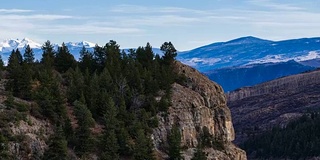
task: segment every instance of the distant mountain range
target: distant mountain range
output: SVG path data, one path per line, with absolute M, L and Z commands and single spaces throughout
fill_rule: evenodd
M 215 43 L 184 52 L 180 52 L 178 59 L 184 63 L 192 66 L 204 73 L 212 80 L 217 82 L 222 86 L 225 91 L 231 91 L 244 86 L 250 86 L 271 80 L 277 78 L 315 69 L 320 66 L 320 38 L 307 38 L 278 41 L 265 40 L 250 36 L 236 39 L 231 41 Z
M 42 56 L 42 48 L 41 50 L 42 44 L 36 42 L 32 40 L 27 38 L 22 38 L 24 39 L 11 39 L 5 40 L 2 42 L 0 42 L 0 53 L 4 62 L 6 63 L 8 58 L 11 53 L 13 49 L 19 49 L 22 54 L 23 54 L 26 47 L 28 45 L 33 49 L 35 56 L 36 59 L 40 60 Z M 88 50 L 93 51 L 93 46 L 94 48 L 95 44 L 87 41 L 82 41 L 80 42 L 69 42 L 65 43 L 65 44 L 76 59 L 79 59 L 79 53 L 83 46 L 85 46 Z M 55 50 L 57 50 L 60 45 L 56 44 L 51 44 L 53 45 Z
M 181 61 L 192 66 L 196 68 L 202 72 L 207 72 L 212 70 L 221 68 L 243 66 L 253 64 L 275 63 L 282 62 L 286 62 L 290 60 L 294 60 L 298 62 L 303 61 L 320 58 L 320 38 L 308 38 L 296 39 L 281 41 L 273 41 L 265 40 L 254 37 L 248 36 L 250 37 L 244 37 L 229 41 L 225 42 L 221 42 L 215 43 L 194 49 L 189 51 L 181 52 L 179 53 L 179 57 Z
M 43 43 L 39 43 L 27 38 L 22 38 L 24 39 L 8 39 L 1 42 L 0 43 L 0 55 L 1 55 L 4 62 L 6 63 L 8 58 L 11 53 L 13 49 L 18 49 L 21 51 L 22 55 L 24 51 L 27 45 L 28 45 L 33 49 L 35 56 L 36 59 L 40 60 L 42 56 L 42 52 L 41 48 Z M 74 55 L 75 59 L 78 60 L 80 56 L 79 53 L 83 46 L 90 51 L 93 52 L 93 48 L 95 47 L 96 43 L 94 43 L 86 41 L 82 41 L 78 42 L 66 42 L 65 44 L 68 48 L 70 52 Z M 161 49 L 157 48 L 153 48 L 153 53 L 162 55 Z M 54 48 L 56 51 L 60 45 L 61 47 L 61 44 L 57 44 L 53 43 Z M 129 49 L 124 49 L 127 53 Z
M 302 72 L 316 68 L 320 66 L 320 38 L 305 38 L 280 41 L 274 41 L 266 40 L 250 36 L 224 42 L 220 42 L 211 44 L 187 51 L 179 52 L 177 59 L 184 63 L 197 69 L 208 76 L 211 80 L 216 81 L 221 84 L 225 91 L 231 91 L 241 87 L 254 85 L 260 83 L 277 78 Z M 21 40 L 17 39 L 11 39 L 0 42 L 0 53 L 5 63 L 12 50 L 18 48 L 23 51 L 28 43 L 34 51 L 36 59 L 40 59 L 42 54 L 41 47 L 42 45 L 27 38 Z M 84 45 L 89 51 L 92 51 L 95 43 L 84 41 L 79 42 L 70 42 L 64 43 L 77 60 L 79 57 L 79 52 Z M 163 55 L 159 48 L 154 48 L 153 51 L 157 54 Z M 54 44 L 55 49 L 57 49 L 59 45 L 58 44 Z M 123 49 L 126 51 L 129 49 Z

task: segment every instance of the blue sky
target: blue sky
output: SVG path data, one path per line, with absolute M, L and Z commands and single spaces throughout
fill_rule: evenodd
M 310 0 L 306 1 L 298 0 L 284 0 L 280 1 L 272 0 L 200 0 L 196 1 L 180 0 L 161 0 L 157 1 L 147 0 L 79 0 L 75 1 L 67 0 L 62 0 L 48 1 L 40 0 L 22 1 L 12 0 L 1 4 L 0 9 L 0 40 L 11 38 L 22 38 L 27 37 L 41 43 L 48 39 L 55 43 L 85 40 L 103 45 L 110 40 L 115 40 L 120 44 L 121 48 L 126 48 L 142 46 L 149 42 L 154 47 L 159 47 L 164 41 L 171 41 L 179 51 L 190 49 L 215 42 L 225 41 L 236 38 L 249 35 L 272 40 L 279 40 L 304 37 L 316 37 L 320 36 L 320 2 L 317 0 Z

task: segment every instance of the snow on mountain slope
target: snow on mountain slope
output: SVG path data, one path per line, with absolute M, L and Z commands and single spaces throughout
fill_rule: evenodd
M 14 49 L 20 48 L 18 49 L 23 49 L 28 45 L 30 45 L 31 48 L 41 48 L 41 45 L 27 38 L 25 38 L 21 40 L 17 39 L 10 39 L 4 40 L 4 41 L 0 43 L 0 52 L 10 52 Z
M 281 41 L 273 41 L 265 40 L 249 36 L 240 38 L 226 42 L 220 42 L 211 44 L 188 51 L 182 52 L 178 55 L 178 59 L 185 63 L 190 65 L 203 72 L 221 68 L 247 65 L 254 64 L 286 62 L 290 60 L 294 60 L 299 62 L 309 60 L 320 57 L 320 38 L 308 38 L 296 39 Z
M 40 60 L 42 55 L 42 48 L 41 50 L 42 44 L 36 42 L 32 40 L 27 38 L 22 38 L 24 39 L 8 39 L 1 42 L 0 43 L 0 53 L 5 64 L 7 63 L 7 60 L 13 49 L 15 49 L 13 50 L 19 49 L 22 55 L 27 45 L 29 45 L 33 50 L 36 59 Z M 93 51 L 93 46 L 94 48 L 95 44 L 87 41 L 83 41 L 79 42 L 68 42 L 64 44 L 68 47 L 68 48 L 70 52 L 74 55 L 75 59 L 79 59 L 79 53 L 83 46 L 89 50 L 89 51 Z M 51 44 L 53 45 L 55 50 L 57 50 L 60 45 L 56 44 Z
M 7 64 L 7 60 L 13 49 L 15 49 L 13 50 L 19 49 L 21 53 L 22 55 L 27 45 L 28 45 L 32 48 L 35 55 L 35 59 L 40 60 L 42 56 L 42 48 L 41 50 L 42 45 L 39 43 L 35 42 L 30 39 L 26 38 L 25 38 L 21 40 L 19 39 L 10 39 L 0 42 L 0 54 L 5 64 Z M 92 53 L 96 44 L 91 42 L 85 41 L 81 41 L 79 42 L 68 42 L 64 44 L 68 47 L 68 48 L 71 54 L 74 56 L 76 60 L 78 60 L 80 56 L 79 52 L 80 52 L 83 46 L 89 51 Z M 160 55 L 161 56 L 163 55 L 162 51 L 158 48 L 153 48 L 153 52 Z M 55 50 L 57 50 L 60 45 L 56 44 L 52 44 Z M 128 49 L 122 49 L 126 52 L 129 53 Z
M 307 61 L 314 59 L 320 58 L 320 38 L 308 38 L 296 39 L 281 41 L 274 41 L 266 40 L 250 36 L 223 42 L 215 43 L 200 47 L 189 51 L 179 52 L 177 59 L 184 63 L 193 67 L 203 72 L 205 72 L 221 68 L 242 66 L 254 64 L 273 63 L 286 62 L 290 60 L 294 60 L 298 62 Z M 33 41 L 27 38 L 21 40 L 17 39 L 11 39 L 0 42 L 0 53 L 5 62 L 13 49 L 19 48 L 22 52 L 28 43 L 33 50 L 34 50 L 36 59 L 40 59 L 42 54 L 41 48 L 41 44 Z M 94 43 L 84 41 L 79 42 L 71 42 L 65 43 L 69 50 L 75 57 L 77 60 L 79 57 L 79 52 L 84 45 L 88 50 L 93 51 Z M 159 48 L 152 48 L 155 54 L 163 55 Z M 57 49 L 58 45 L 54 43 L 54 48 Z M 128 48 L 123 50 L 128 51 Z

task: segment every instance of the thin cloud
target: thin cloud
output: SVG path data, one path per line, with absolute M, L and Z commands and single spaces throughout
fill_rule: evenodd
M 0 13 L 20 13 L 33 12 L 33 10 L 29 10 L 17 9 L 0 9 Z
M 168 26 L 166 27 L 179 26 L 188 24 L 192 24 L 196 22 L 200 22 L 200 18 L 182 16 L 178 15 L 158 15 L 154 16 L 149 16 L 129 17 L 125 17 L 123 18 L 119 21 L 117 22 L 124 26 L 126 25 L 133 26 L 157 26 L 161 27 Z
M 111 11 L 111 12 L 129 14 L 140 14 L 153 13 L 157 14 L 172 13 L 181 13 L 198 14 L 209 14 L 213 13 L 211 11 L 199 10 L 186 8 L 178 7 L 158 7 L 144 6 L 132 5 L 122 4 L 124 5 L 119 5 L 112 8 Z
M 134 33 L 138 33 L 142 32 L 142 30 L 135 28 L 123 28 L 119 27 L 101 26 L 95 26 L 88 24 L 83 24 L 81 25 L 64 25 L 46 26 L 41 26 L 43 27 L 39 28 L 39 32 L 59 34 L 123 34 Z
M 248 2 L 254 5 L 267 8 L 269 9 L 290 11 L 304 10 L 304 8 L 289 4 L 280 3 L 276 3 L 269 0 L 249 0 Z
M 7 15 L 0 18 L 2 20 L 25 20 L 23 21 L 30 20 L 46 20 L 50 21 L 54 20 L 67 19 L 75 18 L 76 17 L 65 15 L 61 15 L 45 14 L 40 14 L 24 15 L 19 15 L 9 14 L 11 15 Z

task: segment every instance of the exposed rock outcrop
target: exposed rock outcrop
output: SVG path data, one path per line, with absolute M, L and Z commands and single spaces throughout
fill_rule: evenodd
M 182 140 L 181 140 L 183 148 L 187 148 L 184 151 L 184 156 L 186 160 L 192 157 L 194 150 L 198 143 L 198 139 L 202 128 L 207 127 L 211 135 L 223 143 L 225 149 L 220 151 L 212 148 L 208 148 L 205 150 L 208 154 L 208 159 L 240 159 L 238 160 L 246 159 L 246 155 L 244 151 L 234 146 L 231 142 L 235 137 L 230 111 L 226 104 L 226 100 L 222 88 L 194 69 L 179 62 L 175 62 L 175 66 L 176 72 L 184 75 L 187 79 L 187 83 L 183 85 L 174 83 L 172 89 L 172 104 L 166 116 L 159 114 L 159 127 L 154 130 L 153 138 L 155 143 L 156 149 L 161 150 L 161 145 L 165 144 L 169 132 L 174 124 L 177 124 L 181 132 Z
M 46 143 L 49 137 L 49 136 L 53 134 L 53 130 L 51 124 L 48 122 L 43 120 L 39 120 L 29 115 L 26 117 L 27 121 L 27 122 L 22 120 L 17 123 L 19 124 L 11 124 L 10 131 L 11 129 L 12 136 L 16 137 L 20 140 L 18 140 L 14 142 L 10 142 L 8 146 L 9 147 L 9 151 L 15 158 L 20 159 L 39 159 L 47 148 L 47 144 Z

